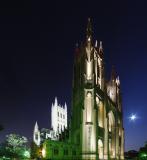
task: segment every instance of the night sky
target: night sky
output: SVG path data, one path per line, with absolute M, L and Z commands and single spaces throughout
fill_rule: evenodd
M 117 0 L 109 1 L 96 0 L 98 1 L 64 2 L 60 3 L 48 1 L 14 1 L 9 3 L 6 1 L 0 4 L 0 123 L 4 125 L 5 129 L 0 134 L 0 140 L 2 141 L 5 135 L 14 132 L 26 136 L 32 140 L 32 133 L 36 119 L 40 127 L 50 128 L 50 109 L 56 95 L 62 105 L 66 100 L 70 115 L 70 110 L 72 78 L 74 52 L 76 43 L 80 43 L 85 40 L 85 35 L 87 22 L 87 18 L 91 17 L 94 35 L 92 39 L 103 40 L 105 59 L 106 77 L 110 78 L 111 66 L 114 65 L 121 81 L 121 89 L 123 97 L 124 120 L 125 134 L 125 142 L 126 150 L 133 149 L 139 149 L 147 139 L 147 76 L 147 4 L 140 0 L 136 1 L 132 0 L 128 1 L 123 0 L 119 1 Z M 133 123 L 128 118 L 133 113 L 139 117 Z

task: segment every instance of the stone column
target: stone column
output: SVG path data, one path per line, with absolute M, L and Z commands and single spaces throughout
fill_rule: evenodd
M 124 158 L 124 130 L 122 129 L 121 142 L 121 159 L 123 160 Z
M 112 152 L 111 157 L 114 158 L 115 158 L 116 152 L 115 151 L 116 137 L 116 132 L 115 123 L 114 126 L 112 128 Z
M 104 127 L 105 127 L 105 132 L 104 132 L 104 160 L 107 160 L 108 159 L 108 118 L 106 116 L 104 116 Z M 105 114 L 106 115 L 106 114 Z
M 116 159 L 119 159 L 119 126 L 117 126 L 116 129 Z

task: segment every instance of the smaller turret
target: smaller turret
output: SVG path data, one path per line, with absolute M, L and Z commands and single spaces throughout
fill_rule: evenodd
M 64 107 L 65 111 L 67 111 L 67 106 L 66 101 Z
M 116 83 L 117 97 L 117 102 L 118 108 L 121 112 L 121 99 L 120 86 L 120 80 L 118 75 L 116 79 Z
M 40 132 L 37 122 L 37 120 L 34 127 L 33 138 L 34 143 L 38 146 L 40 146 L 41 139 L 40 136 Z
M 97 48 L 98 47 L 98 43 L 96 39 L 95 44 L 95 48 Z
M 119 76 L 117 76 L 116 81 L 117 86 L 119 87 L 120 85 L 120 81 Z
M 98 52 L 98 74 L 99 72 L 98 78 L 98 82 L 100 83 L 98 83 L 100 87 L 100 89 L 104 90 L 104 66 L 103 53 L 104 55 L 103 50 L 102 42 L 101 40 L 99 45 Z
M 107 85 L 107 93 L 108 95 L 115 104 L 117 101 L 117 91 L 116 76 L 116 72 L 114 66 L 112 66 L 111 77 L 109 83 Z
M 58 105 L 58 101 L 56 96 L 55 99 L 54 105 L 57 106 Z

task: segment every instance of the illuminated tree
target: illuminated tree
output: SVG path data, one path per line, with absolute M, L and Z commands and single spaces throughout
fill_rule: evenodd
M 146 141 L 144 147 L 141 147 L 139 150 L 139 160 L 147 160 L 147 143 Z
M 17 150 L 17 149 L 22 147 L 26 147 L 26 145 L 28 142 L 27 138 L 26 137 L 15 134 L 10 134 L 6 136 L 6 141 L 9 147 L 10 146 L 12 148 L 14 149 L 12 150 Z
M 28 141 L 26 137 L 18 135 L 19 134 L 10 134 L 6 136 L 6 139 L 3 145 L 0 156 L 2 155 L 8 157 L 12 159 L 14 158 L 23 159 L 30 158 L 30 151 L 28 145 Z

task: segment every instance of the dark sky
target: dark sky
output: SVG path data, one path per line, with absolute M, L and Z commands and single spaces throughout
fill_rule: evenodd
M 147 139 L 147 83 L 147 9 L 147 4 L 141 0 L 136 1 L 132 0 L 129 1 L 121 0 L 106 1 L 99 0 L 95 1 L 68 2 L 62 1 L 61 2 L 41 1 L 14 1 L 10 2 L 6 1 L 0 4 L 0 123 L 4 125 L 5 129 L 0 135 L 0 140 L 4 139 L 5 134 L 15 132 L 31 138 L 35 121 L 37 120 L 40 126 L 50 128 L 50 107 L 56 95 L 62 105 L 66 100 L 70 112 L 72 76 L 72 70 L 75 44 L 84 40 L 87 22 L 87 18 L 91 16 L 94 35 L 94 39 L 103 40 L 105 55 L 105 65 L 107 77 L 109 77 L 112 65 L 114 65 L 120 77 L 123 100 L 125 135 L 125 140 L 126 150 L 131 149 L 137 149 L 142 146 Z M 138 119 L 134 122 L 130 122 L 128 118 L 131 113 L 137 113 Z

